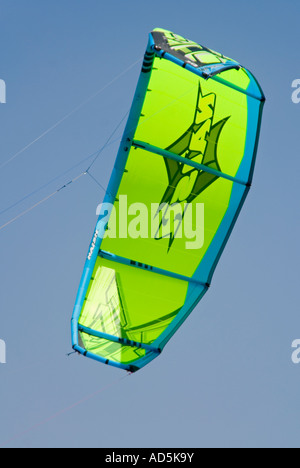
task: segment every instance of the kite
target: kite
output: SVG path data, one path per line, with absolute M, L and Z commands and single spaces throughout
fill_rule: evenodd
M 172 337 L 209 289 L 215 269 L 236 222 L 252 183 L 265 97 L 261 88 L 251 72 L 232 59 L 164 29 L 155 29 L 150 35 L 137 87 L 112 174 L 89 249 L 71 321 L 73 349 L 88 358 L 132 372 L 138 371 L 159 355 Z

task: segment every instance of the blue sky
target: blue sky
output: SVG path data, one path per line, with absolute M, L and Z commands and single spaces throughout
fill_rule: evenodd
M 7 345 L 7 365 L 0 364 L 0 446 L 23 447 L 299 447 L 299 399 L 300 367 L 291 362 L 291 341 L 300 338 L 298 289 L 299 271 L 299 132 L 300 104 L 292 104 L 292 81 L 300 78 L 298 45 L 300 5 L 298 1 L 241 1 L 187 2 L 118 0 L 8 1 L 0 0 L 0 25 L 1 51 L 0 76 L 7 84 L 7 104 L 0 104 L 0 166 L 68 114 L 72 115 L 0 170 L 0 212 L 53 179 L 57 180 L 12 209 L 0 215 L 2 225 L 86 170 L 87 163 L 78 163 L 101 147 L 130 106 L 141 65 L 132 65 L 143 56 L 149 32 L 155 27 L 162 27 L 186 36 L 239 61 L 254 73 L 267 96 L 253 188 L 217 269 L 211 289 L 159 358 L 138 374 L 120 380 L 124 373 L 77 356 L 65 357 L 70 350 L 70 320 L 85 257 L 96 221 L 95 210 L 105 194 L 90 178 L 84 177 L 0 232 L 1 267 L 0 336 Z M 93 172 L 102 185 L 107 185 L 118 147 L 116 142 L 104 151 Z M 108 87 L 74 113 L 75 108 L 110 83 Z M 77 163 L 78 167 L 57 178 Z

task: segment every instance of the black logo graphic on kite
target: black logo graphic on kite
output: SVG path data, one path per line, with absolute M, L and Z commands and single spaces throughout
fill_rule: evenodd
M 221 172 L 217 154 L 219 140 L 223 129 L 230 116 L 214 123 L 214 118 L 216 106 L 216 94 L 212 93 L 203 96 L 200 82 L 194 118 L 192 123 L 188 129 L 172 144 L 166 148 L 167 151 Z M 181 220 L 183 220 L 184 214 L 184 204 L 190 204 L 204 191 L 219 178 L 218 176 L 165 157 L 164 159 L 168 176 L 168 186 L 161 200 L 161 205 L 165 207 L 167 205 L 172 206 L 180 203 L 182 207 L 182 213 Z M 168 210 L 164 209 L 163 217 L 160 222 L 160 228 L 168 222 Z M 175 233 L 173 229 L 169 235 L 164 237 L 169 237 L 169 251 L 175 239 Z M 157 241 L 163 238 L 161 237 L 156 237 Z

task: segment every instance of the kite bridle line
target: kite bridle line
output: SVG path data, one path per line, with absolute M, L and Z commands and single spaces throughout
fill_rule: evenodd
M 29 143 L 3 163 L 0 166 L 0 170 L 14 160 L 32 146 L 39 141 L 45 136 L 55 129 L 73 115 L 94 99 L 104 91 L 112 84 L 128 72 L 142 60 L 142 58 L 140 58 L 134 62 L 127 68 L 115 77 L 99 90 L 84 101 L 70 112 L 63 117 L 45 131 L 39 136 Z
M 53 182 L 80 165 L 83 162 L 93 157 L 95 158 L 85 171 L 81 172 L 75 179 L 71 180 L 55 191 L 46 197 L 42 199 L 4 224 L 0 226 L 0 231 L 22 217 L 54 196 L 62 190 L 75 182 L 84 175 L 88 175 L 104 192 L 107 192 L 103 185 L 89 172 L 100 156 L 107 147 L 117 142 L 121 141 L 121 137 L 111 141 L 112 138 L 120 127 L 129 113 L 129 111 L 127 111 L 115 128 L 103 146 L 98 150 L 67 170 L 67 171 L 48 182 L 41 187 L 27 195 L 9 207 L 1 211 L 0 215 L 8 211 L 40 191 L 48 186 Z M 138 126 L 142 125 L 155 116 L 170 106 L 174 103 L 193 91 L 197 87 L 193 86 L 193 87 L 158 110 L 145 119 L 142 123 L 141 121 Z

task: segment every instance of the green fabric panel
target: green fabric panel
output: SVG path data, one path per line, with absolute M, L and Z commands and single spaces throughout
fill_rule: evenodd
M 118 196 L 118 200 L 115 204 L 116 216 L 111 218 L 108 230 L 102 244 L 102 249 L 117 255 L 183 275 L 192 277 L 209 246 L 225 214 L 229 204 L 233 182 L 201 172 L 198 176 L 198 171 L 186 166 L 177 168 L 180 181 L 176 181 L 176 172 L 174 176 L 175 183 L 169 181 L 166 165 L 167 163 L 163 157 L 145 151 L 141 149 L 132 149 L 129 158 Z M 194 223 L 196 219 L 196 204 L 204 204 L 204 245 L 196 249 L 187 248 L 187 243 L 196 239 L 190 239 L 185 235 L 190 218 L 183 216 L 182 235 L 172 238 L 179 224 L 173 221 L 178 210 L 182 215 L 186 201 L 192 205 Z M 119 233 L 124 215 L 127 210 L 125 203 L 126 199 L 128 206 L 137 202 L 137 215 L 133 214 L 128 216 L 129 233 L 131 230 L 131 223 L 138 224 L 137 220 L 144 220 L 148 215 L 148 228 L 146 232 L 140 231 L 141 236 L 137 238 L 119 238 Z M 170 224 L 165 227 L 164 235 L 169 233 L 169 237 L 161 238 L 161 232 L 156 232 L 156 227 L 161 225 L 162 215 L 158 216 L 156 210 L 151 209 L 151 204 L 155 203 L 158 205 L 169 200 L 178 201 L 174 216 L 170 205 L 163 213 L 165 220 L 170 220 Z M 197 235 L 200 236 L 203 223 L 199 217 Z M 141 206 L 138 212 L 139 204 L 145 205 L 148 209 L 145 213 Z M 110 237 L 116 233 L 118 237 L 114 238 Z M 124 193 L 127 198 L 123 201 Z
M 236 176 L 244 154 L 247 129 L 247 96 L 235 90 L 213 80 L 205 80 L 169 61 L 164 59 L 156 58 L 154 64 L 151 78 L 145 100 L 139 125 L 136 132 L 135 139 L 149 143 L 160 148 L 165 149 L 208 166 L 213 159 L 217 159 L 220 171 L 232 176 Z M 231 70 L 221 75 L 239 73 L 244 76 L 242 71 Z
M 131 364 L 138 359 L 144 357 L 146 353 L 145 350 L 134 347 L 126 346 L 122 344 L 116 343 L 103 339 L 97 338 L 82 332 L 79 333 L 82 343 L 83 348 L 90 352 L 109 360 L 124 364 Z
M 188 283 L 184 281 L 167 277 L 162 275 L 103 259 L 99 257 L 96 263 L 93 275 L 79 321 L 79 324 L 97 331 L 138 342 L 146 344 L 152 344 L 173 320 L 185 301 L 188 287 Z M 94 347 L 99 338 L 94 338 L 90 340 Z
M 128 258 L 191 277 L 194 273 L 208 248 L 228 208 L 233 183 L 228 181 L 140 149 L 131 148 L 125 172 L 120 187 L 115 205 L 117 216 L 111 219 L 111 228 L 107 235 L 116 232 L 118 238 L 105 238 L 102 245 L 103 250 Z M 146 142 L 235 177 L 244 154 L 247 125 L 247 97 L 237 91 L 210 80 L 206 81 L 165 59 L 155 58 L 151 77 L 135 139 Z M 170 238 L 159 239 L 159 234 L 155 236 L 150 231 L 151 224 L 157 217 L 156 212 L 151 212 L 151 204 L 181 203 L 181 214 L 185 203 L 194 204 L 194 214 L 196 203 L 205 203 L 205 235 L 204 244 L 200 250 L 186 249 L 187 236 L 173 240 L 176 224 L 170 230 Z M 135 203 L 142 203 L 148 207 L 148 214 L 140 213 L 140 217 L 148 217 L 149 225 L 147 234 L 141 231 L 140 238 L 123 238 L 126 234 L 119 236 L 119 213 L 126 213 L 126 207 L 122 200 L 126 194 L 128 207 Z M 165 215 L 166 219 L 172 217 L 172 209 Z M 128 217 L 128 223 L 135 221 L 133 215 Z
M 164 29 L 157 28 L 153 32 L 157 31 L 162 33 L 167 41 L 170 48 L 175 52 L 181 52 L 182 56 L 192 64 L 199 65 L 200 62 L 203 66 L 217 64 L 226 66 L 227 65 L 238 64 L 237 62 L 227 57 L 222 54 L 197 43 Z M 242 90 L 247 91 L 250 84 L 253 79 L 247 70 L 242 67 L 238 70 L 234 69 L 223 71 L 219 76 L 223 82 L 231 86 L 237 86 Z M 256 86 L 259 96 L 260 90 L 258 86 Z

